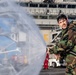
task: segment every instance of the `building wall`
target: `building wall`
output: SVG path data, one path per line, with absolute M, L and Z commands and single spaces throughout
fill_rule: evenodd
M 63 2 L 63 0 L 55 0 L 55 2 Z
M 45 0 L 21 0 L 19 1 L 26 2 L 43 2 Z M 18 1 L 19 0 L 17 0 L 17 1 Z
M 73 5 L 70 5 L 69 4 L 67 1 L 68 5 L 67 3 L 64 7 L 65 2 L 62 1 L 66 1 L 64 0 L 55 0 L 55 2 L 58 2 L 58 3 L 56 3 L 56 7 L 54 4 L 54 7 L 50 6 L 53 4 L 50 5 L 49 3 L 46 7 L 39 7 L 42 2 L 44 1 L 42 0 L 16 0 L 20 2 L 20 1 L 23 2 L 21 1 L 26 2 L 33 1 L 30 3 L 29 2 L 27 6 L 29 7 L 23 7 L 25 6 L 21 7 L 28 12 L 30 13 L 28 14 L 32 14 L 30 15 L 37 17 L 34 19 L 36 23 L 37 24 L 41 27 L 39 28 L 43 27 L 42 28 L 46 27 L 44 28 L 46 29 L 41 29 L 40 31 L 43 36 L 44 39 L 47 45 L 50 45 L 52 40 L 52 30 L 54 30 L 58 28 L 56 18 L 59 13 L 60 9 L 62 12 L 63 13 L 64 13 L 69 17 L 70 16 L 74 17 L 76 14 L 76 6 L 74 9 L 74 7 L 76 3 L 75 2 L 73 7 Z M 37 3 L 39 4 L 37 5 L 38 7 L 31 7 L 30 4 L 34 3 L 36 2 L 39 2 L 41 3 Z M 47 15 L 47 18 L 43 18 L 43 16 L 46 17 Z M 48 11 L 50 12 L 46 13 L 48 9 Z M 42 3 L 42 4 L 46 4 L 44 3 Z M 61 5 L 60 6 L 61 3 L 63 4 Z M 72 6 L 73 8 L 70 7 Z M 59 5 L 59 1 L 60 3 Z M 70 3 L 72 3 L 71 1 Z M 47 29 L 48 28 L 50 29 Z
M 44 31 L 43 29 L 41 30 L 40 31 L 47 45 L 49 45 L 51 41 L 51 37 L 52 38 L 50 34 L 51 34 L 51 30 L 45 29 Z

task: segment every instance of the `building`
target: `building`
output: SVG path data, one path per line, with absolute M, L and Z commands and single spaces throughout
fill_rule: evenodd
M 69 21 L 72 20 L 76 19 L 76 0 L 17 0 L 18 3 L 19 1 L 19 3 L 22 8 L 27 10 L 35 19 L 34 19 L 36 23 L 40 28 L 40 32 L 41 32 L 44 38 L 44 40 L 45 40 L 48 47 L 51 47 L 53 43 L 51 42 L 53 41 L 55 36 L 59 33 L 57 30 L 60 29 L 57 24 L 56 17 L 57 17 L 59 13 L 65 13 L 69 19 Z

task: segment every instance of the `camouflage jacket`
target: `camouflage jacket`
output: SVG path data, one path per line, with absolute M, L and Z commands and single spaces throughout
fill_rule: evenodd
M 60 51 L 65 51 L 66 49 L 66 51 L 70 49 L 71 47 L 72 49 L 72 51 L 76 52 L 76 25 L 74 21 L 73 21 L 69 23 L 67 28 L 66 29 L 62 29 L 61 35 L 61 39 L 60 40 L 56 45 L 53 50 L 53 53 L 58 53 Z

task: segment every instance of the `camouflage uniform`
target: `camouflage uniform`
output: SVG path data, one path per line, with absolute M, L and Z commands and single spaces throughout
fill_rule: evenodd
M 61 38 L 60 41 L 57 43 L 57 45 L 54 47 L 54 49 L 53 49 L 53 53 L 56 53 L 57 54 L 57 53 L 61 53 L 62 56 L 64 57 L 65 55 L 66 63 L 67 63 L 67 66 L 66 66 L 66 75 L 76 75 L 76 56 L 70 53 L 70 51 L 74 51 L 76 53 L 76 25 L 74 24 L 74 21 L 72 21 L 71 23 L 68 24 L 68 27 L 66 29 L 62 29 Z M 62 55 L 63 52 L 63 55 Z M 64 52 L 66 52 L 64 53 Z M 61 52 L 62 52 L 62 53 Z M 66 54 L 66 55 L 65 54 Z

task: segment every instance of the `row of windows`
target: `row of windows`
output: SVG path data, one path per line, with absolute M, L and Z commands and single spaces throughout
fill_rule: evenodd
M 72 5 L 73 4 L 53 4 L 41 3 L 29 3 L 21 2 L 20 5 L 26 7 L 24 6 L 29 7 L 46 7 L 59 8 L 76 8 L 76 4 Z
M 49 15 L 51 16 L 43 15 L 34 15 L 32 16 L 36 19 L 56 19 L 57 16 L 53 15 L 55 16 Z M 76 19 L 76 16 L 68 16 L 69 19 Z
M 41 24 L 43 25 L 37 25 L 42 29 L 48 29 L 55 30 L 59 29 L 59 26 L 57 25 L 45 25 Z
M 42 15 L 34 15 L 32 16 L 36 19 L 56 19 L 57 16 L 55 16 L 49 15 L 51 16 L 44 15 L 46 16 Z

